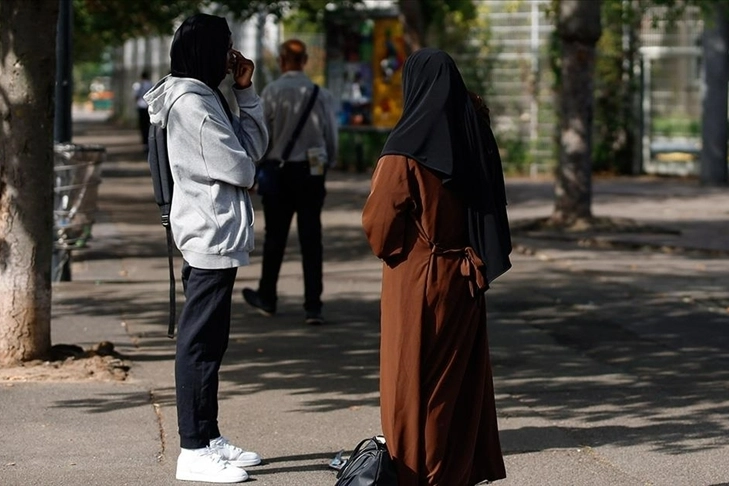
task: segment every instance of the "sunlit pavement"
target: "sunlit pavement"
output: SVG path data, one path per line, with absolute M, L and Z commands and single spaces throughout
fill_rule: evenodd
M 502 441 L 508 476 L 503 485 L 717 485 L 729 482 L 729 248 L 729 191 L 699 188 L 694 181 L 645 178 L 595 180 L 594 214 L 635 220 L 642 231 L 574 234 L 515 233 L 514 268 L 495 282 L 487 294 L 490 337 Z M 166 336 L 168 286 L 165 240 L 136 131 L 115 128 L 98 120 L 77 118 L 75 142 L 107 144 L 110 158 L 104 163 L 97 222 L 88 248 L 73 255 L 72 281 L 54 284 L 53 341 L 87 346 L 109 339 L 132 363 L 131 377 L 124 383 L 0 383 L 5 440 L 0 452 L 0 483 L 10 485 L 132 484 L 171 485 L 178 448 L 173 383 L 174 342 Z M 260 250 L 253 253 L 251 266 L 239 269 L 233 305 L 234 320 L 230 346 L 221 374 L 221 429 L 232 441 L 262 453 L 265 463 L 248 471 L 256 484 L 276 486 L 333 485 L 334 473 L 325 466 L 336 452 L 380 431 L 377 395 L 380 264 L 370 253 L 360 227 L 360 212 L 369 188 L 369 175 L 332 171 L 324 217 L 326 326 L 308 328 L 303 322 L 301 265 L 294 228 L 281 275 L 279 313 L 273 319 L 260 316 L 244 304 L 239 289 L 256 285 L 260 269 Z M 549 180 L 508 179 L 511 222 L 549 215 L 554 194 Z M 257 246 L 262 244 L 263 219 L 257 197 Z M 178 281 L 178 306 L 184 301 Z

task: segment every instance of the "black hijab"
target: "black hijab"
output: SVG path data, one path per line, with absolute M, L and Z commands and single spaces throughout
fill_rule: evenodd
M 232 116 L 229 107 L 218 87 L 225 77 L 227 72 L 227 62 L 231 32 L 225 18 L 206 14 L 197 14 L 186 19 L 174 34 L 170 52 L 171 64 L 171 76 L 193 78 L 204 83 L 215 91 L 230 119 Z
M 415 52 L 406 60 L 403 70 L 403 86 L 404 102 L 403 115 L 386 141 L 381 155 L 399 154 L 416 160 L 419 164 L 432 170 L 441 178 L 445 187 L 460 194 L 466 202 L 469 239 L 471 245 L 486 265 L 484 273 L 489 283 L 510 268 L 511 241 L 506 213 L 506 200 L 502 167 L 495 139 L 486 118 L 479 115 L 454 61 L 447 53 L 436 49 L 426 48 Z

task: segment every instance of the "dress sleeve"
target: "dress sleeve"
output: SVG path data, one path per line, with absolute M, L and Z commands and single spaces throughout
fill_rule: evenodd
M 410 213 L 415 206 L 410 184 L 408 163 L 405 157 L 396 156 L 390 157 L 386 156 L 379 161 L 373 175 L 371 189 L 363 210 L 362 221 L 364 230 L 372 250 L 377 257 L 386 261 L 402 255 L 405 244 L 406 229 Z

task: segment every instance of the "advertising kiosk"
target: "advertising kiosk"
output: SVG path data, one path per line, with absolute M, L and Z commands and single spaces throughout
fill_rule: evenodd
M 340 128 L 340 156 L 342 164 L 345 168 L 353 164 L 359 172 L 374 164 L 387 135 L 402 115 L 402 67 L 407 56 L 403 25 L 398 18 L 397 9 L 353 9 L 327 12 L 325 19 L 327 68 L 326 72 L 327 86 L 339 102 L 338 116 Z

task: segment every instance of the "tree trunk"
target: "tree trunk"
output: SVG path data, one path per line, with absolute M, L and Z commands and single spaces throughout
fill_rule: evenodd
M 56 58 L 55 45 L 59 0 L 43 0 L 33 3 L 22 0 L 1 0 L 0 5 L 0 366 L 42 357 L 50 348 L 51 284 L 50 274 L 51 268 L 53 217 L 53 106 Z
M 414 52 L 425 46 L 426 30 L 426 24 L 422 8 L 422 0 L 399 0 L 400 17 L 405 27 L 405 37 L 410 52 Z
M 702 146 L 700 168 L 700 181 L 702 185 L 713 186 L 726 185 L 729 180 L 728 176 L 727 153 L 727 109 L 729 74 L 729 16 L 729 9 L 719 2 L 715 2 L 713 8 L 713 18 L 707 19 L 707 26 L 703 38 L 704 69 L 705 74 L 704 79 L 705 85 L 702 120 Z
M 555 193 L 555 207 L 551 218 L 553 222 L 563 225 L 570 224 L 577 220 L 591 218 L 591 204 L 592 192 L 591 181 L 593 108 L 594 102 L 594 76 L 596 44 L 601 35 L 600 12 L 602 1 L 560 0 L 558 24 L 557 29 L 562 48 L 561 63 L 561 85 L 559 95 L 560 130 L 559 163 L 556 174 Z

